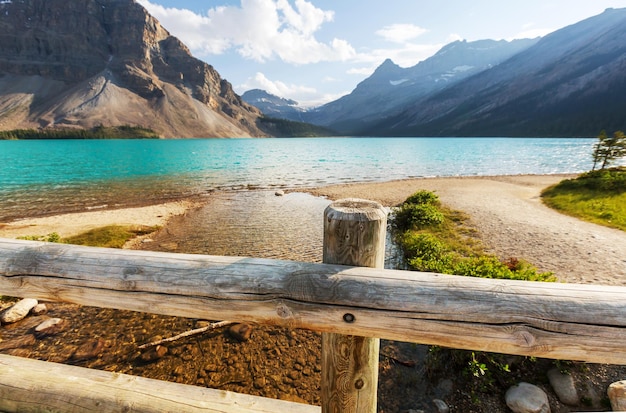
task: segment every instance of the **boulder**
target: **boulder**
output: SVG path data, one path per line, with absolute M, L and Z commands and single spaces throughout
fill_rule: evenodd
M 550 408 L 547 395 L 541 388 L 528 383 L 522 382 L 508 389 L 505 395 L 505 400 L 508 407 L 515 413 L 550 413 Z
M 549 381 L 554 391 L 561 402 L 567 405 L 574 406 L 579 405 L 580 399 L 573 378 L 571 374 L 562 373 L 558 368 L 553 368 L 547 372 Z
M 7 324 L 14 323 L 23 319 L 28 315 L 32 308 L 36 306 L 39 302 L 35 299 L 26 298 L 19 301 L 12 306 L 5 310 L 0 317 L 0 323 Z
M 611 406 L 613 411 L 626 411 L 626 379 L 621 381 L 615 382 L 609 385 L 607 393 L 610 400 Z

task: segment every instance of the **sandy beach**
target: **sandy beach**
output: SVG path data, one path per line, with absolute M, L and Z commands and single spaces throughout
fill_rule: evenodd
M 160 204 L 138 207 L 118 209 L 97 209 L 84 212 L 63 214 L 33 218 L 25 218 L 6 223 L 0 223 L 0 237 L 7 238 L 14 238 L 26 236 L 43 236 L 55 232 L 62 237 L 68 237 L 82 233 L 91 229 L 111 225 L 123 225 L 162 226 L 166 224 L 170 218 L 183 214 L 198 203 L 188 200 L 183 200 Z
M 466 212 L 486 245 L 502 259 L 512 257 L 525 259 L 543 271 L 552 271 L 560 281 L 578 283 L 593 283 L 611 285 L 626 285 L 626 233 L 621 231 L 585 222 L 559 213 L 543 205 L 540 198 L 541 190 L 571 176 L 563 175 L 525 175 L 518 176 L 433 178 L 402 180 L 398 181 L 336 185 L 307 190 L 310 194 L 332 200 L 353 197 L 375 200 L 386 206 L 396 206 L 417 190 L 424 189 L 434 191 L 447 206 Z M 0 225 L 0 237 L 11 238 L 27 235 L 43 235 L 56 232 L 65 237 L 85 231 L 91 228 L 113 224 L 146 225 L 166 225 L 172 217 L 179 216 L 200 204 L 190 201 L 179 201 L 144 207 L 94 211 L 20 220 Z

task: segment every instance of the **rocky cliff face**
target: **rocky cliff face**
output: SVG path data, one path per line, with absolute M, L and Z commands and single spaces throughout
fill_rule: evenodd
M 150 127 L 166 137 L 264 136 L 255 124 L 261 112 L 244 102 L 211 66 L 193 57 L 187 47 L 169 33 L 134 0 L 85 0 L 77 1 L 55 0 L 6 0 L 0 3 L 0 129 L 23 127 L 91 127 L 99 124 L 108 125 L 129 124 Z

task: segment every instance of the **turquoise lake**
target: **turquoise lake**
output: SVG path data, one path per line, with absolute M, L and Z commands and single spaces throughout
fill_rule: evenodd
M 183 196 L 200 195 L 218 190 L 263 189 L 311 187 L 337 183 L 390 180 L 419 177 L 574 173 L 592 169 L 591 152 L 596 139 L 564 138 L 274 138 L 268 139 L 122 140 L 56 140 L 0 141 L 0 222 L 20 216 L 44 214 L 48 212 L 73 211 L 115 205 L 131 205 Z

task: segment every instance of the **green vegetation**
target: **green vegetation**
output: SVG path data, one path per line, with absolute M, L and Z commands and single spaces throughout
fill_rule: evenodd
M 0 131 L 0 140 L 17 140 L 40 139 L 158 139 L 159 137 L 157 133 L 150 129 L 137 126 L 122 125 L 122 126 L 109 127 L 99 126 L 89 129 L 71 129 L 67 128 L 51 129 L 20 129 L 8 131 Z
M 501 262 L 496 256 L 485 253 L 483 245 L 472 234 L 472 230 L 465 225 L 466 218 L 464 214 L 442 207 L 436 194 L 426 191 L 419 191 L 408 198 L 395 212 L 393 222 L 397 240 L 402 247 L 409 267 L 414 270 L 487 278 L 510 279 L 537 281 L 554 281 L 553 273 L 540 273 L 528 263 L 513 257 Z
M 591 171 L 595 170 L 597 165 L 600 164 L 600 169 L 602 170 L 609 166 L 618 159 L 626 156 L 626 137 L 623 131 L 615 131 L 611 137 L 607 135 L 605 130 L 602 130 L 598 136 L 598 141 L 594 147 L 594 150 L 592 155 L 594 163 Z
M 545 204 L 563 213 L 588 221 L 626 231 L 626 167 L 620 167 L 608 168 L 616 161 L 626 156 L 626 135 L 621 131 L 615 131 L 610 138 L 603 129 L 598 136 L 598 141 L 594 146 L 592 157 L 594 162 L 592 171 L 585 173 L 574 179 L 568 179 L 546 189 L 542 193 L 542 197 Z M 599 165 L 601 169 L 595 169 Z
M 436 194 L 428 191 L 419 191 L 408 198 L 393 214 L 392 223 L 395 238 L 401 246 L 410 269 L 414 270 L 488 278 L 540 281 L 555 281 L 553 274 L 548 272 L 542 273 L 528 263 L 513 257 L 501 262 L 496 256 L 485 253 L 484 247 L 475 236 L 475 231 L 466 224 L 467 216 L 461 212 L 452 210 L 442 206 Z M 536 360 L 532 358 L 515 357 L 499 354 L 442 348 L 438 346 L 431 346 L 426 363 L 426 372 L 431 378 L 435 378 L 443 372 L 461 371 L 466 378 L 472 397 L 478 403 L 480 399 L 477 394 L 491 391 L 514 384 L 521 373 L 531 371 Z
M 94 229 L 78 235 L 66 238 L 62 238 L 56 233 L 52 233 L 45 236 L 30 236 L 20 237 L 19 239 L 53 242 L 89 246 L 112 248 L 122 248 L 125 243 L 133 238 L 153 232 L 159 229 L 158 227 L 136 226 L 126 226 L 112 225 Z
M 337 136 L 336 132 L 326 128 L 302 122 L 291 121 L 284 119 L 265 117 L 258 118 L 257 125 L 258 127 L 265 132 L 273 136 L 280 137 L 316 137 Z
M 626 231 L 626 167 L 621 167 L 595 170 L 581 175 L 575 179 L 568 179 L 548 188 L 542 192 L 542 198 L 545 204 L 563 213 L 588 221 Z

